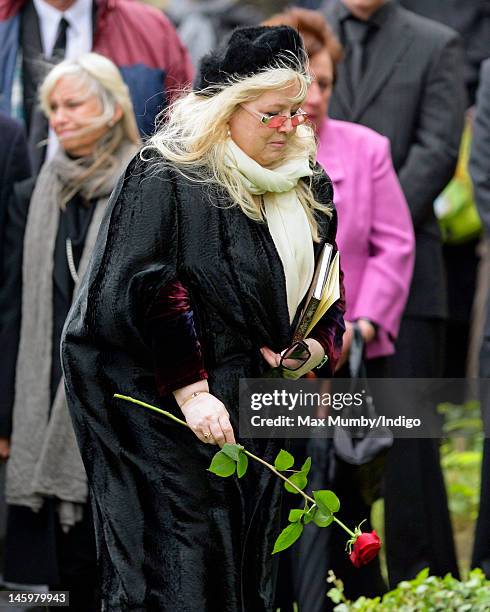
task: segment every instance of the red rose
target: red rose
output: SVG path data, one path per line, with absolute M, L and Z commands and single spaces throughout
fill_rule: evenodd
M 381 541 L 374 529 L 371 533 L 362 533 L 357 537 L 350 555 L 350 559 L 354 566 L 358 568 L 368 563 L 376 557 L 381 547 Z

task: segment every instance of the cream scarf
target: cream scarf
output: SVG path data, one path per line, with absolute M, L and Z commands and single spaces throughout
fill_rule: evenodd
M 264 206 L 269 230 L 283 266 L 286 282 L 288 308 L 291 324 L 298 308 L 310 285 L 314 271 L 314 256 L 312 235 L 306 214 L 298 199 L 295 188 L 300 178 L 313 175 L 307 158 L 289 160 L 272 170 L 263 167 L 252 159 L 229 138 L 227 142 L 226 164 L 236 172 L 241 182 L 248 192 L 254 195 L 263 195 Z

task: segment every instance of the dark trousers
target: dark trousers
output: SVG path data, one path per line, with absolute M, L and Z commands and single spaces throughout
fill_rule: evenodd
M 65 534 L 57 522 L 56 545 L 60 580 L 58 584 L 50 585 L 50 590 L 64 590 L 70 592 L 70 603 L 69 610 L 73 612 L 100 612 L 101 608 L 97 574 L 96 561 L 95 538 L 90 505 L 86 503 L 84 518 Z M 57 612 L 60 608 L 51 608 Z
M 4 576 L 6 581 L 25 584 L 48 584 L 51 590 L 64 590 L 70 592 L 70 605 L 68 609 L 74 612 L 100 612 L 100 607 L 97 574 L 94 528 L 89 504 L 85 504 L 83 518 L 65 534 L 60 527 L 54 501 L 48 498 L 38 514 L 28 508 L 19 506 L 9 506 L 8 511 L 5 555 L 5 567 Z
M 459 576 L 445 487 L 439 458 L 439 441 L 434 439 L 396 439 L 388 454 L 384 487 L 385 509 L 385 541 L 390 586 L 395 586 L 399 581 L 411 579 L 424 567 L 429 567 L 432 574 L 443 575 L 449 572 L 455 577 Z M 390 375 L 395 378 L 409 377 L 418 378 L 442 377 L 444 350 L 444 324 L 442 320 L 405 317 L 402 322 L 398 338 L 396 355 L 390 359 Z

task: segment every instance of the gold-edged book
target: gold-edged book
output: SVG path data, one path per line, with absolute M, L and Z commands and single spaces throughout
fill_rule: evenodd
M 317 263 L 311 285 L 305 299 L 305 305 L 302 312 L 294 334 L 293 341 L 297 341 L 302 340 L 308 336 L 319 321 L 328 310 L 340 297 L 339 272 L 339 259 L 338 250 L 335 254 L 332 244 L 326 243 L 323 248 Z

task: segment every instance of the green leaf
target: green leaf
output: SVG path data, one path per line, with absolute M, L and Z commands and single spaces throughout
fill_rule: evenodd
M 243 452 L 240 452 L 237 465 L 237 474 L 240 479 L 246 472 L 248 467 L 248 459 L 247 455 Z
M 308 482 L 306 475 L 302 472 L 296 472 L 287 479 L 296 485 L 299 489 L 303 490 L 306 486 Z M 298 494 L 300 493 L 286 481 L 284 484 L 286 490 L 291 493 Z
M 238 461 L 239 457 L 240 451 L 244 449 L 242 445 L 226 443 L 222 448 L 222 452 L 235 461 Z
M 288 452 L 284 450 L 280 450 L 275 460 L 274 464 L 276 469 L 280 471 L 286 470 L 290 468 L 294 465 L 294 457 Z
M 342 601 L 343 593 L 342 591 L 337 588 L 333 587 L 335 588 L 331 588 L 327 593 L 327 596 L 336 604 L 340 603 Z
M 317 507 L 316 506 L 312 506 L 304 515 L 303 522 L 305 525 L 309 523 L 313 520 L 315 515 L 317 511 Z
M 302 467 L 301 470 L 305 475 L 308 475 L 311 467 L 311 459 L 312 458 L 308 457 Z
M 334 518 L 332 514 L 327 515 L 320 511 L 320 510 L 315 513 L 315 514 L 313 518 L 313 522 L 319 527 L 327 527 L 333 522 Z
M 296 522 L 289 525 L 281 532 L 276 541 L 273 549 L 272 554 L 275 554 L 288 548 L 294 544 L 298 539 L 301 535 L 303 531 L 303 526 L 300 522 Z
M 300 509 L 292 509 L 289 514 L 288 521 L 292 523 L 300 521 L 302 517 L 305 513 L 305 511 Z
M 313 496 L 319 508 L 324 514 L 328 515 L 334 513 L 338 511 L 340 507 L 340 502 L 338 498 L 333 491 L 327 490 L 321 490 L 319 491 L 314 491 Z
M 207 470 L 219 476 L 224 477 L 232 476 L 235 472 L 236 466 L 236 462 L 227 455 L 221 450 L 215 454 L 213 458 L 210 466 Z

